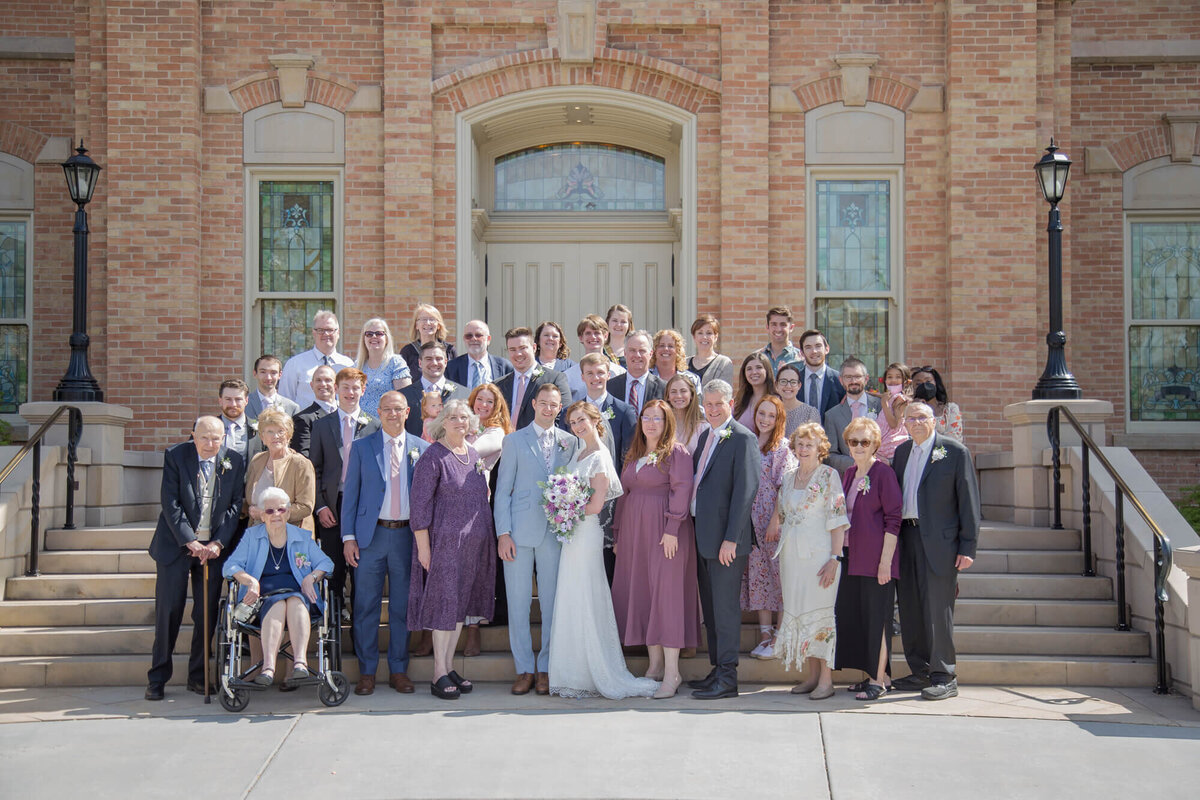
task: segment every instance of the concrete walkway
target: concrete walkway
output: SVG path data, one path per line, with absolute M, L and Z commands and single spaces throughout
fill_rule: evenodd
M 480 684 L 471 695 L 450 703 L 420 692 L 404 697 L 384 687 L 368 698 L 351 697 L 337 710 L 320 707 L 314 692 L 256 694 L 244 714 L 234 715 L 172 686 L 164 703 L 145 703 L 138 688 L 0 689 L 0 797 L 41 796 L 216 798 L 335 798 L 515 797 L 546 798 L 887 798 L 1183 798 L 1194 799 L 1200 782 L 1200 714 L 1185 699 L 1138 689 L 1062 689 L 1047 687 L 963 687 L 961 697 L 933 704 L 897 693 L 865 707 L 845 692 L 819 703 L 789 694 L 786 686 L 747 686 L 738 699 L 704 703 L 690 699 L 606 701 L 510 696 L 505 684 Z

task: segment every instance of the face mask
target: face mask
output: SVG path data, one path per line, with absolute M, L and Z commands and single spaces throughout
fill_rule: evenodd
M 889 395 L 895 396 L 900 394 L 903 389 L 902 385 L 896 384 L 898 385 L 886 385 L 886 388 Z
M 936 394 L 936 384 L 930 381 L 919 384 L 914 388 L 914 398 L 920 400 L 930 400 L 935 398 Z

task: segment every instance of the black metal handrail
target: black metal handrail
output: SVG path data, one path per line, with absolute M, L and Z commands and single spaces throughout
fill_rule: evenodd
M 78 485 L 75 479 L 75 469 L 77 457 L 77 446 L 82 433 L 82 413 L 77 407 L 64 405 L 59 407 L 36 431 L 0 472 L 0 485 L 14 471 L 27 454 L 33 452 L 32 477 L 30 549 L 29 565 L 25 574 L 30 577 L 39 575 L 38 563 L 40 548 L 41 453 L 42 440 L 64 412 L 68 412 L 68 439 L 65 529 L 74 529 L 74 496 Z
M 1053 496 L 1054 529 L 1062 529 L 1061 514 L 1061 496 L 1065 488 L 1061 482 L 1061 457 L 1060 418 L 1064 415 L 1080 437 L 1082 450 L 1082 546 L 1085 564 L 1084 575 L 1094 576 L 1091 528 L 1090 458 L 1093 454 L 1111 477 L 1116 488 L 1115 507 L 1115 560 L 1118 619 L 1117 630 L 1130 630 L 1129 610 L 1126 603 L 1124 523 L 1124 506 L 1126 499 L 1148 524 L 1154 536 L 1155 636 L 1157 679 L 1155 690 L 1156 694 L 1166 694 L 1170 691 L 1165 650 L 1165 628 L 1164 605 L 1168 600 L 1166 583 L 1173 561 L 1170 540 L 1071 411 L 1066 406 L 1055 406 L 1048 412 L 1047 431 L 1053 454 Z

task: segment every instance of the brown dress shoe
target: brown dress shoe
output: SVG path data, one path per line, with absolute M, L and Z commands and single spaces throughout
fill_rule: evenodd
M 389 676 L 389 685 L 398 692 L 403 693 L 410 694 L 414 692 L 414 684 L 409 678 L 406 673 L 394 673 Z
M 466 638 L 463 653 L 464 657 L 470 657 L 479 656 L 481 652 L 481 637 L 479 625 L 471 625 L 466 627 Z
M 512 695 L 523 695 L 528 694 L 533 687 L 534 681 L 534 675 L 531 673 L 521 673 L 516 676 L 511 688 Z
M 433 645 L 432 640 L 432 632 L 429 630 L 423 630 L 417 644 L 412 651 L 415 656 L 428 656 L 432 654 Z
M 537 695 L 549 695 L 549 682 L 548 673 L 544 672 L 538 672 L 536 676 L 535 690 Z
M 376 679 L 374 675 L 361 675 L 355 687 L 354 692 L 356 695 L 363 696 L 373 694 L 375 687 Z

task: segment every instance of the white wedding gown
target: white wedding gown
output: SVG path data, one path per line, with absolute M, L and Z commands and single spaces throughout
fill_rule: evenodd
M 603 561 L 603 531 L 596 515 L 589 515 L 579 522 L 571 539 L 561 546 L 549 656 L 549 681 L 551 694 L 574 698 L 603 696 L 609 699 L 653 696 L 660 682 L 634 676 L 627 670 L 621 646 Z M 577 454 L 566 467 L 586 481 L 603 472 L 609 479 L 608 500 L 618 497 L 623 490 L 606 447 L 582 457 Z

